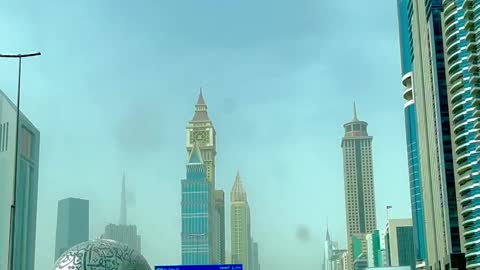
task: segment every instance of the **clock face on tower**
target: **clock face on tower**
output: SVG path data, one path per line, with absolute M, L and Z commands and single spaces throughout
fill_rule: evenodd
M 195 130 L 190 132 L 190 143 L 192 144 L 196 142 L 197 143 L 201 145 L 204 145 L 209 143 L 209 134 L 207 130 Z

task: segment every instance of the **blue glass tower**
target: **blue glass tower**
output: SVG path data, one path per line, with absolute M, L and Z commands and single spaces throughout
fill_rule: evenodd
M 418 145 L 416 111 L 413 93 L 412 76 L 412 58 L 413 56 L 411 44 L 411 26 L 410 21 L 412 14 L 412 4 L 411 0 L 397 0 L 398 8 L 399 32 L 401 55 L 402 77 L 402 83 L 404 87 L 403 96 L 405 100 L 404 108 L 406 133 L 407 149 L 409 172 L 410 192 L 415 252 L 417 263 L 421 264 L 425 262 L 425 242 L 424 219 L 422 196 L 422 187 L 420 171 Z
M 206 174 L 206 167 L 203 161 L 202 156 L 197 144 L 195 144 L 191 153 L 186 167 L 187 171 L 186 179 L 181 181 L 182 193 L 182 201 L 181 205 L 182 217 L 182 233 L 181 231 L 182 261 L 182 265 L 202 265 L 210 263 L 210 258 L 213 254 L 211 249 L 210 242 L 211 230 L 210 213 L 212 210 L 212 198 L 213 192 L 211 184 L 207 179 Z
M 480 28 L 480 0 L 443 0 L 443 22 L 445 27 L 443 33 L 445 40 L 445 59 L 449 89 L 448 94 L 448 100 L 450 108 L 452 138 L 455 160 L 456 183 L 458 187 L 459 210 L 463 240 L 463 247 L 465 254 L 467 269 L 480 269 L 480 151 L 480 76 L 479 57 L 480 49 L 478 32 Z

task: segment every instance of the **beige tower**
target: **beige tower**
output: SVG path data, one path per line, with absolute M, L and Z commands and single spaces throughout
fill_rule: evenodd
M 207 106 L 204 100 L 201 89 L 198 100 L 195 106 L 195 112 L 192 120 L 187 125 L 186 143 L 187 153 L 189 157 L 195 143 L 198 145 L 202 155 L 202 158 L 207 169 L 206 174 L 207 179 L 215 188 L 215 167 L 216 145 L 216 133 L 212 123 L 208 117 Z
M 238 172 L 232 189 L 230 198 L 231 200 L 231 257 L 232 255 L 231 263 L 236 264 L 242 264 L 244 270 L 249 270 L 249 251 L 250 237 L 249 233 L 250 221 L 250 213 L 247 200 L 247 197 L 242 184 L 239 173 Z
M 372 233 L 376 228 L 376 218 L 374 188 L 372 154 L 372 137 L 367 134 L 367 123 L 363 121 L 359 121 L 357 117 L 356 108 L 354 103 L 354 113 L 352 121 L 344 124 L 345 132 L 341 146 L 343 150 L 344 168 L 344 177 L 345 199 L 347 228 L 348 250 L 349 257 L 348 264 L 349 269 L 352 269 L 354 259 L 352 255 L 352 246 L 351 239 L 353 234 L 359 234 Z

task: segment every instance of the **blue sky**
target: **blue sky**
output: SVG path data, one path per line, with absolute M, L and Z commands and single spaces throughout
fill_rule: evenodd
M 369 133 L 374 136 L 373 150 L 378 226 L 385 224 L 385 205 L 392 204 L 391 217 L 408 217 L 410 213 L 399 50 L 395 1 L 372 0 L 367 4 L 357 1 L 295 0 L 231 1 L 210 0 L 72 1 L 44 1 L 22 0 L 0 5 L 0 52 L 10 53 L 42 51 L 41 58 L 24 60 L 22 109 L 42 132 L 37 234 L 37 269 L 48 269 L 53 262 L 57 201 L 66 197 L 80 197 L 91 201 L 91 238 L 99 237 L 107 223 L 118 222 L 121 177 L 125 169 L 130 196 L 129 220 L 137 225 L 142 236 L 143 253 L 151 264 L 176 264 L 180 262 L 180 181 L 185 175 L 185 126 L 192 116 L 199 88 L 203 87 L 211 118 L 217 130 L 217 185 L 229 193 L 237 170 L 241 173 L 251 206 L 253 237 L 258 241 L 263 269 L 320 269 L 327 221 L 333 238 L 345 243 L 345 220 L 341 147 L 342 125 L 352 118 L 352 102 L 356 100 L 359 118 L 369 123 Z M 0 88 L 15 100 L 17 66 L 15 61 L 0 60 Z M 297 237 L 298 229 L 309 232 L 308 237 Z

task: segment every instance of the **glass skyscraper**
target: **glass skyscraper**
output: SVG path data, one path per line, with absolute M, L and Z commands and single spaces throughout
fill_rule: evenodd
M 468 269 L 480 269 L 480 153 L 480 76 L 479 55 L 480 51 L 479 40 L 480 18 L 480 2 L 473 0 L 443 0 L 443 34 L 445 38 L 445 60 L 447 72 L 448 98 L 450 109 L 453 149 L 455 164 L 456 183 L 459 189 L 457 194 L 459 202 L 463 252 L 465 252 L 466 264 Z
M 449 38 L 443 35 L 444 26 L 442 22 L 444 7 L 441 0 L 410 0 L 411 3 L 403 4 L 407 6 L 407 17 L 403 16 L 403 20 L 408 20 L 409 26 L 409 44 L 411 53 L 413 98 L 416 109 L 406 110 L 407 118 L 415 114 L 416 118 L 416 143 L 417 147 L 420 181 L 422 189 L 421 200 L 422 204 L 425 240 L 425 266 L 429 269 L 464 269 L 465 261 L 461 241 L 462 220 L 459 216 L 458 199 L 459 186 L 456 180 L 454 167 L 455 159 L 452 143 L 450 124 L 451 118 L 449 112 L 452 108 L 449 104 L 448 95 L 451 91 L 447 81 L 445 54 L 449 54 L 444 48 L 444 42 L 448 42 Z M 409 126 L 407 121 L 407 135 L 411 142 L 414 135 L 413 126 Z M 418 220 L 418 216 L 413 211 L 413 216 Z M 411 203 L 415 202 L 414 195 Z
M 181 245 L 182 253 L 182 264 L 187 265 L 201 265 L 211 263 L 214 254 L 210 239 L 212 229 L 212 224 L 211 220 L 213 208 L 211 203 L 213 198 L 209 198 L 214 195 L 212 188 L 212 183 L 207 180 L 206 173 L 206 168 L 199 148 L 195 143 L 187 164 L 187 172 L 186 179 L 181 181 L 182 197 L 181 207 L 182 217 Z
M 67 250 L 75 245 L 89 240 L 89 202 L 90 201 L 76 198 L 66 198 L 58 202 L 56 235 L 55 256 L 55 260 L 63 254 Z
M 208 240 L 211 251 L 209 262 L 214 264 L 223 263 L 225 255 L 225 223 L 223 190 L 215 190 L 215 168 L 216 146 L 216 132 L 212 122 L 208 115 L 207 106 L 203 97 L 202 91 L 200 90 L 193 117 L 188 123 L 186 129 L 186 144 L 187 156 L 190 157 L 195 144 L 199 149 L 203 164 L 205 167 L 205 178 L 211 185 L 211 189 L 208 196 L 210 200 L 209 205 L 210 210 L 208 214 L 209 230 Z
M 425 242 L 424 221 L 422 187 L 420 172 L 418 145 L 416 112 L 412 80 L 412 69 L 411 26 L 410 22 L 412 14 L 412 0 L 397 0 L 398 8 L 399 34 L 401 57 L 402 83 L 404 87 L 403 97 L 405 101 L 404 107 L 408 162 L 411 205 L 416 260 L 420 267 L 425 264 Z

